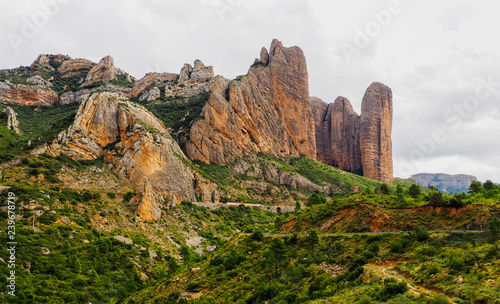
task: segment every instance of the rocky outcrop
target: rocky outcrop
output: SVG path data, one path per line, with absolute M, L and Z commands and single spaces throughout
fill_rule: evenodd
M 315 159 L 316 153 L 314 123 L 309 102 L 308 79 L 305 57 L 301 49 L 297 47 L 286 48 L 277 40 L 273 40 L 270 51 L 265 50 L 261 52 L 261 59 L 250 68 L 248 74 L 231 81 L 218 76 L 214 81 L 210 97 L 201 114 L 203 119 L 194 122 L 185 141 L 187 154 L 192 159 L 221 164 L 226 164 L 228 158 L 239 157 L 244 153 L 251 154 L 262 152 L 285 159 L 295 156 L 303 155 Z
M 368 87 L 362 101 L 361 112 L 360 135 L 361 163 L 362 161 L 363 175 L 366 177 L 385 182 L 392 182 L 393 178 L 392 143 L 391 137 L 393 112 L 392 97 L 392 92 L 390 88 L 381 83 L 374 82 Z
M 74 122 L 67 131 L 61 132 L 53 143 L 37 151 L 37 153 L 48 153 L 52 155 L 65 154 L 69 155 L 76 159 L 93 159 L 104 156 L 104 160 L 108 167 L 133 186 L 145 189 L 135 197 L 133 205 L 140 216 L 145 220 L 157 220 L 160 214 L 158 210 L 166 198 L 171 202 L 179 202 L 184 199 L 197 201 L 197 191 L 211 191 L 207 193 L 200 193 L 209 203 L 212 199 L 214 189 L 210 187 L 199 190 L 196 185 L 206 181 L 194 175 L 190 168 L 183 164 L 184 154 L 176 142 L 172 140 L 162 123 L 153 115 L 144 108 L 125 99 L 116 93 L 108 92 L 91 94 L 81 105 L 76 115 Z
M 64 61 L 58 69 L 62 77 L 69 77 L 74 75 L 81 74 L 81 71 L 84 71 L 92 69 L 97 64 L 89 60 L 83 59 L 77 58 L 79 59 L 73 59 Z
M 16 133 L 19 134 L 21 133 L 19 129 L 19 123 L 17 119 L 17 115 L 14 110 L 10 107 L 6 107 L 2 112 L 7 116 L 7 125 L 8 129 L 12 130 Z
M 80 103 L 84 101 L 90 95 L 91 91 L 92 90 L 86 89 L 82 89 L 75 92 L 71 91 L 64 93 L 59 97 L 59 101 L 58 103 L 59 105 L 63 105 L 73 103 Z
M 44 87 L 49 87 L 53 86 L 52 83 L 45 81 L 41 76 L 37 75 L 31 77 L 26 80 L 27 83 L 32 85 L 36 85 Z
M 137 96 L 146 89 L 151 86 L 164 87 L 168 84 L 176 82 L 179 78 L 179 74 L 169 73 L 148 73 L 141 79 L 135 82 L 134 86 L 130 92 L 127 96 L 127 98 L 131 98 Z
M 318 161 L 352 172 L 358 171 L 362 168 L 361 161 L 361 155 L 359 141 L 360 117 L 353 109 L 351 104 L 347 98 L 343 97 L 338 97 L 333 104 L 328 104 L 315 97 L 311 97 L 311 104 L 312 110 L 315 120 L 317 156 Z
M 34 85 L 12 84 L 10 81 L 0 81 L 0 98 L 2 98 L 9 102 L 18 104 L 31 106 L 32 105 L 41 105 L 48 106 L 56 104 L 58 101 L 58 96 L 56 93 L 46 86 Z
M 56 63 L 60 64 L 64 62 L 65 61 L 72 59 L 71 58 L 65 55 L 57 54 L 58 55 L 48 54 L 40 54 L 31 65 L 30 67 L 31 69 L 35 69 L 37 65 L 41 66 L 47 69 L 52 71 L 55 70 L 51 63 Z
M 104 82 L 114 80 L 116 79 L 116 69 L 114 66 L 114 61 L 111 56 L 107 56 L 102 58 L 96 66 L 92 67 L 86 77 L 85 81 L 81 86 L 87 86 L 93 83 L 98 82 Z
M 214 79 L 214 72 L 212 66 L 206 66 L 199 60 L 195 60 L 194 66 L 185 63 L 182 69 L 181 69 L 177 83 L 170 83 L 165 86 L 165 95 L 170 96 L 191 97 L 207 91 L 209 90 Z
M 391 133 L 392 129 L 392 92 L 388 87 L 380 83 L 373 83 L 368 88 L 363 99 L 361 115 L 356 113 L 348 99 L 344 97 L 338 97 L 332 104 L 328 104 L 315 97 L 311 98 L 310 102 L 315 121 L 317 156 L 318 161 L 349 171 L 362 173 L 366 177 L 385 182 L 391 182 L 393 178 Z
M 153 87 L 148 91 L 143 94 L 139 99 L 141 101 L 153 101 L 161 97 L 161 92 L 159 88 L 157 87 Z
M 463 192 L 467 192 L 470 185 L 473 181 L 477 181 L 477 178 L 475 176 L 462 174 L 456 175 L 452 175 L 440 173 L 420 173 L 418 174 L 414 174 L 409 178 L 416 181 L 420 186 L 425 187 L 435 186 L 439 191 L 443 192 L 447 192 L 451 194 L 459 193 Z

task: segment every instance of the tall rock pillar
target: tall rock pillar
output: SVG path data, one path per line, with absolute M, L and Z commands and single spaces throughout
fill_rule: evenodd
M 367 89 L 362 101 L 360 132 L 360 141 L 361 159 L 363 170 L 363 176 L 388 183 L 392 182 L 393 176 L 392 143 L 391 137 L 393 113 L 392 92 L 390 88 L 381 83 L 373 82 Z

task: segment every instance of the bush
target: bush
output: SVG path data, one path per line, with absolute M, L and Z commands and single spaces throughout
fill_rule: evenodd
M 419 242 L 422 242 L 428 240 L 430 236 L 428 231 L 427 230 L 424 226 L 417 226 L 415 229 L 416 237 Z
M 451 304 L 451 302 L 443 295 L 439 295 L 439 296 L 430 301 L 429 304 Z
M 384 279 L 383 283 L 384 285 L 383 289 L 379 291 L 378 298 L 379 300 L 384 301 L 398 294 L 402 294 L 406 292 L 408 289 L 407 283 L 403 282 L 398 282 L 396 279 L 392 278 L 386 278 L 388 279 Z
M 116 198 L 116 194 L 113 192 L 108 192 L 107 194 L 108 198 L 115 199 Z
M 38 221 L 43 224 L 48 225 L 49 225 L 55 222 L 58 218 L 59 217 L 55 214 L 46 212 L 45 213 L 38 217 Z
M 361 297 L 358 303 L 359 304 L 370 304 L 372 303 L 372 299 L 368 295 L 365 295 L 361 296 Z

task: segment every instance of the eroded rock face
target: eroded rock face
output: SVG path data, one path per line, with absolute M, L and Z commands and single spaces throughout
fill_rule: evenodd
M 392 96 L 392 92 L 390 88 L 381 83 L 373 82 L 367 89 L 362 101 L 360 132 L 360 140 L 361 158 L 364 176 L 370 178 L 388 183 L 393 181 L 392 142 L 391 138 L 393 113 Z
M 360 117 L 353 109 L 351 104 L 347 98 L 343 97 L 338 97 L 333 103 L 327 104 L 318 98 L 314 97 L 311 100 L 311 107 L 315 118 L 316 132 L 317 160 L 335 167 L 353 172 L 361 169 L 361 155 L 359 141 Z
M 144 190 L 134 198 L 134 205 L 138 213 L 144 220 L 153 221 L 158 219 L 161 214 L 158 210 L 166 198 L 171 202 L 179 202 L 184 199 L 193 201 L 197 201 L 196 184 L 209 183 L 194 175 L 190 168 L 184 165 L 181 159 L 186 157 L 176 142 L 172 140 L 162 123 L 153 115 L 144 108 L 125 99 L 116 93 L 108 92 L 91 94 L 81 105 L 78 111 L 74 122 L 67 131 L 61 132 L 52 144 L 41 149 L 38 153 L 46 152 L 52 155 L 65 154 L 69 155 L 76 159 L 93 159 L 103 156 L 110 169 L 117 173 L 119 177 Z M 213 187 L 205 186 L 200 190 L 198 197 L 202 197 L 208 202 L 212 200 Z
M 191 97 L 207 91 L 210 89 L 214 79 L 214 72 L 212 66 L 206 66 L 199 60 L 195 60 L 194 66 L 185 63 L 182 69 L 181 69 L 177 83 L 170 83 L 165 86 L 165 96 L 172 96 Z
M 92 69 L 97 64 L 89 60 L 83 59 L 77 58 L 79 59 L 73 59 L 64 61 L 58 69 L 62 77 L 67 77 L 75 75 L 80 74 L 82 70 Z
M 20 134 L 19 125 L 16 112 L 10 107 L 6 107 L 5 109 L 4 107 L 3 113 L 6 114 L 7 118 L 7 125 L 8 129 L 12 130 L 18 134 Z
M 99 63 L 90 70 L 82 86 L 86 86 L 96 82 L 104 82 L 114 80 L 116 79 L 116 69 L 114 66 L 114 59 L 110 56 L 106 56 L 99 61 Z
M 2 98 L 9 102 L 24 105 L 41 105 L 48 106 L 56 104 L 58 101 L 58 95 L 53 91 L 49 88 L 43 85 L 33 85 L 13 84 L 8 81 L 0 81 L 0 98 Z
M 333 103 L 327 104 L 318 98 L 312 97 L 310 101 L 315 121 L 317 156 L 318 161 L 349 171 L 362 173 L 366 177 L 385 182 L 392 182 L 393 177 L 391 132 L 392 128 L 392 94 L 391 89 L 380 83 L 373 83 L 368 88 L 363 99 L 361 115 L 356 113 L 348 99 L 344 97 L 338 97 Z
M 157 87 L 153 87 L 148 91 L 143 94 L 139 99 L 141 101 L 153 101 L 161 97 L 161 92 L 159 88 Z
M 270 51 L 265 50 L 261 51 L 261 59 L 250 68 L 248 74 L 231 81 L 219 76 L 215 78 L 209 99 L 202 112 L 203 119 L 194 123 L 186 140 L 186 152 L 191 159 L 222 164 L 226 164 L 228 157 L 240 157 L 243 153 L 252 154 L 262 152 L 285 159 L 295 156 L 303 155 L 315 159 L 316 153 L 314 122 L 309 103 L 308 80 L 307 69 L 304 55 L 301 49 L 297 47 L 286 48 L 277 40 L 273 40 Z

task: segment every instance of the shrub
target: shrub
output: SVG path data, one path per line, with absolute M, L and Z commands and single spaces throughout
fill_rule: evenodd
M 108 198 L 115 199 L 116 198 L 116 194 L 113 192 L 108 192 L 107 194 Z
M 46 212 L 45 213 L 38 217 L 38 221 L 43 224 L 48 225 L 49 225 L 55 222 L 58 218 L 59 217 L 55 214 Z
M 359 304 L 370 304 L 372 303 L 372 299 L 368 295 L 365 295 L 361 296 L 361 297 L 358 303 Z
M 451 302 L 443 295 L 439 295 L 439 296 L 430 301 L 429 304 L 451 304 Z
M 396 279 L 392 278 L 388 278 L 383 281 L 384 286 L 382 290 L 380 290 L 378 297 L 379 300 L 385 301 L 390 298 L 398 294 L 402 294 L 406 292 L 408 289 L 407 283 L 403 282 L 398 282 Z
M 424 226 L 417 226 L 415 229 L 416 237 L 419 242 L 425 241 L 428 240 L 430 236 L 428 231 L 427 230 Z

